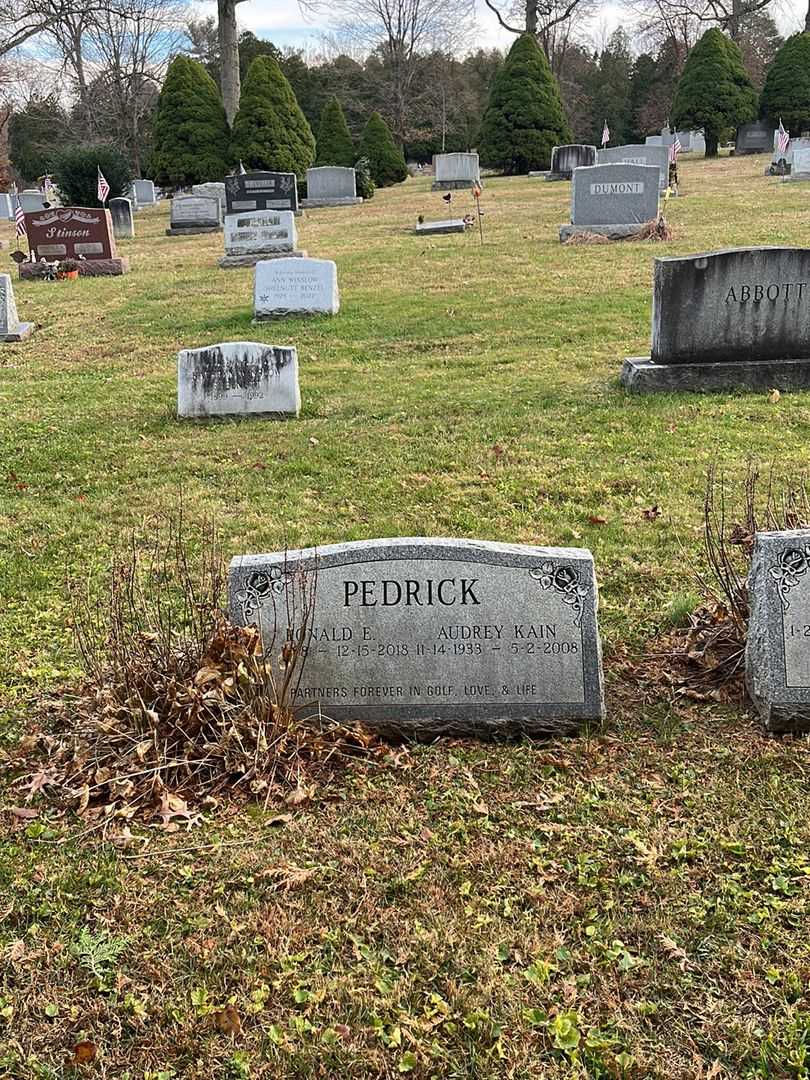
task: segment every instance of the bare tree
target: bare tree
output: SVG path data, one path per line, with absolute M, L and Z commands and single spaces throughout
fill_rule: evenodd
M 659 29 L 681 41 L 688 47 L 699 33 L 702 26 L 710 25 L 717 26 L 726 32 L 733 41 L 740 43 L 747 21 L 753 15 L 766 9 L 773 0 L 638 0 L 632 0 L 627 6 L 641 17 L 641 30 Z
M 217 0 L 220 61 L 221 61 L 220 73 L 221 91 L 228 124 L 232 125 L 238 109 L 241 88 L 240 79 L 238 32 L 236 16 L 236 6 L 244 0 Z
M 115 0 L 4 0 L 0 5 L 0 56 L 10 53 L 32 39 L 52 29 L 57 25 L 88 13 L 106 10 L 115 7 Z
M 485 4 L 495 15 L 502 28 L 517 35 L 527 33 L 534 35 L 548 56 L 552 37 L 551 33 L 558 25 L 570 23 L 575 13 L 579 14 L 578 9 L 587 6 L 589 16 L 596 5 L 588 0 L 513 0 L 510 4 L 500 5 L 494 0 L 485 0 Z

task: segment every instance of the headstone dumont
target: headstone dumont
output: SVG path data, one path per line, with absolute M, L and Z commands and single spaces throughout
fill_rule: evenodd
M 339 297 L 336 265 L 333 261 L 309 258 L 283 258 L 269 261 L 260 261 L 256 264 L 254 286 L 254 316 L 256 320 L 281 317 L 289 315 L 336 315 L 339 309 Z
M 449 153 L 433 155 L 433 169 L 434 179 L 432 185 L 432 191 L 463 189 L 471 188 L 476 184 L 481 184 L 480 176 L 479 157 L 478 153 Z
M 668 257 L 655 259 L 651 357 L 625 359 L 621 379 L 627 389 L 640 392 L 670 391 L 804 389 L 810 386 L 810 248 L 755 247 L 724 250 L 685 257 Z
M 33 213 L 44 209 L 45 200 L 42 192 L 37 189 L 27 189 L 20 192 L 18 196 L 19 201 L 22 208 L 25 213 Z
M 353 168 L 329 166 L 308 169 L 306 173 L 307 197 L 302 202 L 302 208 L 309 208 L 337 206 L 350 206 L 362 203 L 363 199 L 356 194 L 356 174 Z
M 217 198 L 220 204 L 220 216 L 223 220 L 226 212 L 226 201 L 225 186 L 224 182 L 207 182 L 191 186 L 191 195 Z
M 770 122 L 762 121 L 755 122 L 741 125 L 737 131 L 734 152 L 736 156 L 765 153 L 770 153 L 773 145 L 773 126 Z
M 771 732 L 810 732 L 810 571 L 810 529 L 799 529 L 785 532 L 765 532 L 756 534 L 748 587 L 750 610 L 746 652 L 746 679 L 748 690 L 766 729 Z
M 598 151 L 597 158 L 599 164 L 629 163 L 656 167 L 659 172 L 659 189 L 662 194 L 669 186 L 669 149 L 665 146 L 650 146 L 643 144 L 631 144 L 629 145 L 603 148 Z
M 203 234 L 221 231 L 219 201 L 216 197 L 188 195 L 190 196 L 175 196 L 171 201 L 171 211 L 170 226 L 166 231 L 166 236 L 183 236 Z
M 225 181 L 227 214 L 245 211 L 264 210 L 286 210 L 299 213 L 296 174 L 264 171 L 255 171 L 226 177 Z
M 550 169 L 545 175 L 546 181 L 556 181 L 571 180 L 574 169 L 579 167 L 596 165 L 596 146 L 581 144 L 568 144 L 560 146 L 555 146 L 552 151 Z
M 35 260 L 45 259 L 50 262 L 71 258 L 79 261 L 80 276 L 116 276 L 128 272 L 128 260 L 117 255 L 110 212 L 102 208 L 60 207 L 24 214 L 30 252 Z M 22 278 L 39 276 L 35 261 L 20 263 L 19 270 Z
M 219 262 L 220 268 L 236 268 L 256 265 L 260 260 L 284 257 L 305 257 L 307 253 L 296 249 L 297 233 L 294 214 L 290 211 L 248 211 L 226 215 L 224 229 L 225 255 Z
M 127 198 L 111 198 L 108 204 L 112 222 L 113 233 L 116 239 L 130 239 L 134 237 L 134 224 L 132 202 Z
M 560 239 L 562 243 L 575 236 L 592 233 L 614 239 L 620 239 L 637 234 L 652 220 L 657 219 L 659 204 L 658 171 L 654 166 L 618 163 L 577 168 L 573 175 L 571 206 L 572 224 L 560 226 Z
M 229 566 L 230 618 L 237 624 L 259 626 L 269 661 L 276 664 L 291 627 L 305 634 L 306 656 L 294 703 L 303 713 L 318 708 L 339 722 L 358 721 L 390 736 L 560 734 L 605 716 L 594 563 L 590 552 L 581 549 L 545 548 L 480 541 L 427 538 L 395 538 L 354 542 L 277 554 L 236 557 Z M 315 600 L 309 621 L 291 619 L 291 601 L 314 583 Z
M 278 418 L 297 417 L 300 411 L 297 352 L 294 347 L 278 347 L 260 343 L 239 341 L 222 343 L 203 348 L 184 350 L 178 354 L 178 391 L 177 410 L 179 418 L 233 417 L 250 415 Z
M 21 323 L 18 317 L 13 290 L 12 280 L 9 274 L 0 274 L 0 341 L 8 343 L 22 341 L 30 335 L 34 328 L 34 323 Z
M 136 204 L 138 208 L 145 206 L 154 205 L 157 201 L 154 183 L 151 179 L 135 179 L 133 182 L 133 188 Z
M 417 222 L 415 229 L 416 235 L 436 235 L 454 233 L 461 233 L 465 232 L 467 225 L 463 219 L 449 219 L 443 220 Z

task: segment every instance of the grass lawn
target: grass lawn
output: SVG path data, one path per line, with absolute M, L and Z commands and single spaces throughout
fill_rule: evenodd
M 807 188 L 763 177 L 764 158 L 681 161 L 682 197 L 667 204 L 673 242 L 560 247 L 556 227 L 567 220 L 571 185 L 518 178 L 486 181 L 484 247 L 475 233 L 424 239 L 409 233 L 417 214 L 448 216 L 427 179 L 411 180 L 359 208 L 309 211 L 298 223 L 300 247 L 337 262 L 342 306 L 338 317 L 252 326 L 252 270 L 219 271 L 222 236 L 166 238 L 166 208 L 138 213 L 128 276 L 60 283 L 15 283 L 20 316 L 39 325 L 29 342 L 0 348 L 0 753 L 32 718 L 43 691 L 75 678 L 77 665 L 67 628 L 66 579 L 99 574 L 127 533 L 182 500 L 189 520 L 216 518 L 227 555 L 380 536 L 435 535 L 589 547 L 597 560 L 610 715 L 604 732 L 548 744 L 488 745 L 457 741 L 403 749 L 381 762 L 358 764 L 294 814 L 224 807 L 199 828 L 116 849 L 81 836 L 81 821 L 43 816 L 32 828 L 0 809 L 0 1077 L 219 1078 L 810 1077 L 810 949 L 808 945 L 808 743 L 763 738 L 753 718 L 708 704 L 678 708 L 621 682 L 616 658 L 637 650 L 695 600 L 689 561 L 698 555 L 705 469 L 715 459 L 731 478 L 742 476 L 748 456 L 792 479 L 806 468 L 810 395 L 626 396 L 617 383 L 622 359 L 648 353 L 653 256 L 757 244 L 810 245 Z M 299 422 L 180 423 L 174 418 L 177 350 L 239 338 L 298 346 L 304 406 Z M 0 808 L 21 804 L 24 795 L 0 782 Z M 93 1044 L 95 1060 L 74 1066 L 75 1045 Z M 459 191 L 452 207 L 467 212 L 473 200 Z

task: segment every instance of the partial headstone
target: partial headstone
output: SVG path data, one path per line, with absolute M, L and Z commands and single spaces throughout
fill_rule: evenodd
M 0 193 L 0 218 L 7 220 L 14 220 L 14 212 L 13 201 L 11 195 L 6 193 Z
M 647 136 L 646 145 L 664 146 L 668 148 L 672 145 L 676 136 L 680 143 L 683 153 L 700 153 L 705 154 L 705 140 L 702 130 L 681 131 L 674 133 L 666 126 L 662 128 L 660 136 Z
M 306 258 L 281 258 L 269 261 L 260 261 L 256 264 L 254 284 L 254 318 L 260 320 L 295 315 L 337 314 L 339 307 L 339 298 L 336 263 L 329 260 Z
M 212 197 L 218 199 L 220 206 L 220 216 L 223 221 L 226 213 L 226 199 L 225 186 L 224 182 L 207 182 L 193 185 L 191 191 L 192 195 L 199 196 Z
M 108 205 L 112 221 L 113 233 L 116 239 L 130 239 L 134 237 L 134 226 L 132 202 L 127 198 L 111 198 Z
M 263 171 L 255 171 L 226 177 L 225 181 L 227 214 L 245 211 L 266 210 L 286 210 L 298 213 L 297 179 L 295 173 L 286 173 Z
M 22 341 L 33 332 L 34 324 L 20 322 L 18 317 L 13 290 L 12 280 L 9 274 L 0 274 L 0 342 L 12 343 Z
M 117 255 L 110 211 L 101 208 L 61 207 L 24 214 L 29 248 L 35 260 L 59 261 L 69 258 L 79 260 L 79 276 L 116 276 L 127 272 L 129 265 L 128 260 Z M 40 271 L 35 262 L 24 262 L 19 265 L 20 277 L 27 278 L 40 276 Z
M 638 234 L 652 220 L 657 219 L 659 210 L 658 170 L 653 166 L 629 164 L 599 165 L 575 169 L 573 176 L 571 207 L 572 224 L 560 226 L 560 241 L 564 242 L 578 235 L 595 234 L 614 239 L 621 239 Z
M 157 201 L 154 182 L 148 179 L 135 179 L 132 185 L 136 204 L 138 208 L 155 204 Z
M 356 194 L 356 174 L 353 168 L 329 166 L 308 169 L 306 173 L 307 197 L 302 202 L 302 208 L 309 208 L 337 206 L 350 206 L 362 203 L 363 199 Z
M 45 209 L 45 200 L 42 192 L 37 189 L 26 189 L 19 193 L 18 197 L 21 207 L 25 213 L 32 213 Z
M 631 144 L 629 145 L 603 148 L 598 151 L 597 159 L 599 164 L 626 163 L 656 167 L 659 171 L 659 189 L 662 194 L 669 185 L 669 149 L 665 146 L 650 146 L 643 144 Z
M 262 260 L 285 257 L 306 257 L 306 252 L 297 250 L 297 233 L 294 214 L 290 211 L 253 211 L 226 215 L 224 228 L 225 255 L 219 262 L 220 268 L 237 268 L 251 266 Z
M 191 196 L 175 196 L 171 201 L 171 210 L 170 227 L 166 231 L 167 236 L 184 236 L 211 233 L 221 231 L 219 200 L 214 197 L 189 195 Z
M 655 135 L 653 136 L 647 136 L 645 139 L 645 145 L 652 146 L 660 146 L 664 145 L 664 140 L 662 135 Z
M 555 146 L 552 151 L 550 171 L 544 175 L 547 181 L 554 181 L 571 180 L 574 169 L 586 166 L 592 166 L 596 164 L 597 151 L 595 146 L 583 144 L 568 144 L 560 146 Z
M 297 350 L 293 347 L 278 347 L 260 343 L 240 341 L 181 351 L 178 355 L 178 395 L 177 410 L 179 418 L 198 418 L 232 416 L 261 416 L 277 418 L 295 417 L 299 415 L 301 403 L 298 376 Z
M 444 190 L 466 189 L 471 188 L 476 184 L 481 184 L 480 176 L 479 157 L 478 153 L 449 153 L 433 155 L 433 167 L 434 179 L 431 190 L 435 191 Z
M 417 222 L 415 229 L 416 235 L 434 235 L 465 232 L 467 225 L 463 219 L 450 219 L 446 220 Z
M 785 151 L 780 151 L 778 145 L 779 132 L 775 131 L 773 135 L 773 148 L 771 164 L 765 174 L 785 176 L 792 174 L 795 154 L 802 150 L 810 148 L 810 138 L 806 137 L 791 138 Z
M 793 151 L 790 175 L 784 177 L 785 182 L 803 182 L 810 181 L 810 147 L 804 147 L 802 146 Z
M 749 694 L 768 732 L 810 732 L 810 566 L 810 529 L 800 529 L 781 532 L 765 532 L 756 534 L 748 585 L 750 611 L 746 651 L 746 681 Z
M 482 736 L 559 734 L 603 718 L 605 711 L 594 563 L 589 550 L 533 547 L 481 541 L 426 538 L 393 538 L 329 545 L 322 548 L 234 558 L 229 568 L 229 601 L 231 621 L 260 628 L 267 660 L 276 666 L 291 632 L 305 635 L 306 659 L 292 704 L 305 716 L 316 710 L 340 722 L 361 722 L 384 735 L 424 738 L 445 734 Z M 303 591 L 311 591 L 314 606 L 309 621 L 301 619 Z
M 810 389 L 810 248 L 756 247 L 723 250 L 686 257 L 671 257 L 655 259 L 651 357 L 625 359 L 621 377 L 624 387 L 637 392 L 676 391 Z
M 757 121 L 741 125 L 737 131 L 734 152 L 735 156 L 765 153 L 770 153 L 772 149 L 774 131 L 773 126 L 770 122 L 762 121 Z

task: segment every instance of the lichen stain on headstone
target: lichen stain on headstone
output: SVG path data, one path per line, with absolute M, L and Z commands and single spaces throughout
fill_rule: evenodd
M 219 346 L 196 350 L 196 361 L 192 375 L 192 384 L 196 393 L 201 388 L 204 395 L 209 396 L 219 391 L 236 387 L 249 389 L 259 386 L 263 379 L 280 376 L 281 371 L 291 362 L 288 350 L 269 347 L 257 354 L 254 347 L 248 347 L 242 355 L 225 358 Z

